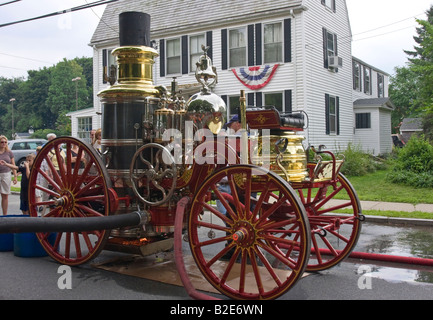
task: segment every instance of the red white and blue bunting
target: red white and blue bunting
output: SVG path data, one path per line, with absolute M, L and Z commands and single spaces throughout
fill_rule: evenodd
M 232 69 L 232 71 L 239 81 L 248 88 L 252 90 L 258 90 L 266 86 L 271 80 L 275 74 L 276 71 L 279 66 L 279 64 L 272 65 L 274 66 L 269 65 L 246 67 L 236 69 Z

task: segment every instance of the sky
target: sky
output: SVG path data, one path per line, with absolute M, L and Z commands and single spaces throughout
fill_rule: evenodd
M 53 66 L 64 58 L 71 59 L 78 57 L 92 57 L 93 49 L 88 45 L 102 15 L 105 5 L 48 18 L 13 25 L 0 28 L 0 76 L 8 78 L 27 76 L 27 70 L 37 70 L 46 66 Z M 373 66 L 392 75 L 396 66 L 404 66 L 407 61 L 407 56 L 403 50 L 412 50 L 415 43 L 412 37 L 416 35 L 415 29 L 418 25 L 415 18 L 426 19 L 425 11 L 433 4 L 433 0 L 413 0 L 409 2 L 405 0 L 346 0 L 353 37 L 352 50 L 352 55 Z M 1 5 L 12 0 L 0 0 L 0 20 L 0 24 L 31 18 L 95 2 L 96 0 L 23 0 L 3 6 Z

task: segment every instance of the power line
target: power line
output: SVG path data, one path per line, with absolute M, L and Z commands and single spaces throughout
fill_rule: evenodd
M 9 54 L 0 52 L 0 55 L 3 55 L 12 57 L 21 59 L 34 61 L 44 63 L 48 63 L 52 64 L 52 62 L 50 62 L 39 60 L 36 59 L 23 57 Z
M 360 39 L 356 40 L 353 39 L 353 37 L 381 29 L 400 23 L 410 19 L 412 19 L 426 13 L 421 13 L 416 15 L 415 15 L 405 19 L 398 21 L 382 26 L 372 29 L 348 36 L 343 37 L 339 37 L 339 43 L 346 43 L 351 41 L 355 42 L 356 41 L 364 40 L 381 36 L 400 31 L 406 29 L 415 27 L 416 26 L 411 26 L 395 30 L 385 33 L 377 35 L 374 35 Z M 319 41 L 314 43 L 306 44 L 305 47 L 311 47 L 317 45 L 322 45 L 324 41 Z M 349 39 L 351 40 L 342 42 L 340 41 L 344 40 Z
M 99 17 L 97 13 L 92 9 L 94 8 L 91 8 L 91 10 L 97 18 L 109 28 L 116 33 L 119 33 L 101 18 L 103 17 Z M 88 4 L 89 4 L 87 0 L 83 0 Z
M 83 5 L 69 9 L 64 10 L 32 18 L 7 23 L 3 24 L 0 25 L 0 28 L 16 24 L 32 21 L 36 20 L 55 16 L 68 13 L 77 11 L 90 8 L 97 6 L 114 2 L 119 1 L 117 0 L 101 0 L 89 4 Z
M 19 2 L 22 0 L 13 0 L 15 1 L 10 1 L 5 3 L 1 3 L 0 6 L 3 6 L 15 3 L 15 2 Z

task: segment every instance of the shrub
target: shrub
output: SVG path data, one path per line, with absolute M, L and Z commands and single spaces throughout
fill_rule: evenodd
M 394 162 L 393 170 L 390 171 L 387 175 L 387 179 L 392 182 L 420 188 L 433 188 L 433 146 L 423 137 L 412 137 L 408 142 L 405 147 L 397 151 L 397 156 Z
M 348 176 L 360 176 L 376 171 L 380 165 L 382 164 L 370 155 L 366 153 L 361 150 L 360 146 L 354 146 L 353 144 L 349 144 L 346 150 L 340 154 L 344 155 L 345 161 L 341 170 L 342 173 Z

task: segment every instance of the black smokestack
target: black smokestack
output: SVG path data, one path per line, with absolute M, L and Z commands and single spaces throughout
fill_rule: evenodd
M 124 12 L 120 14 L 119 19 L 120 46 L 146 46 L 150 47 L 150 15 L 145 13 L 139 12 Z

